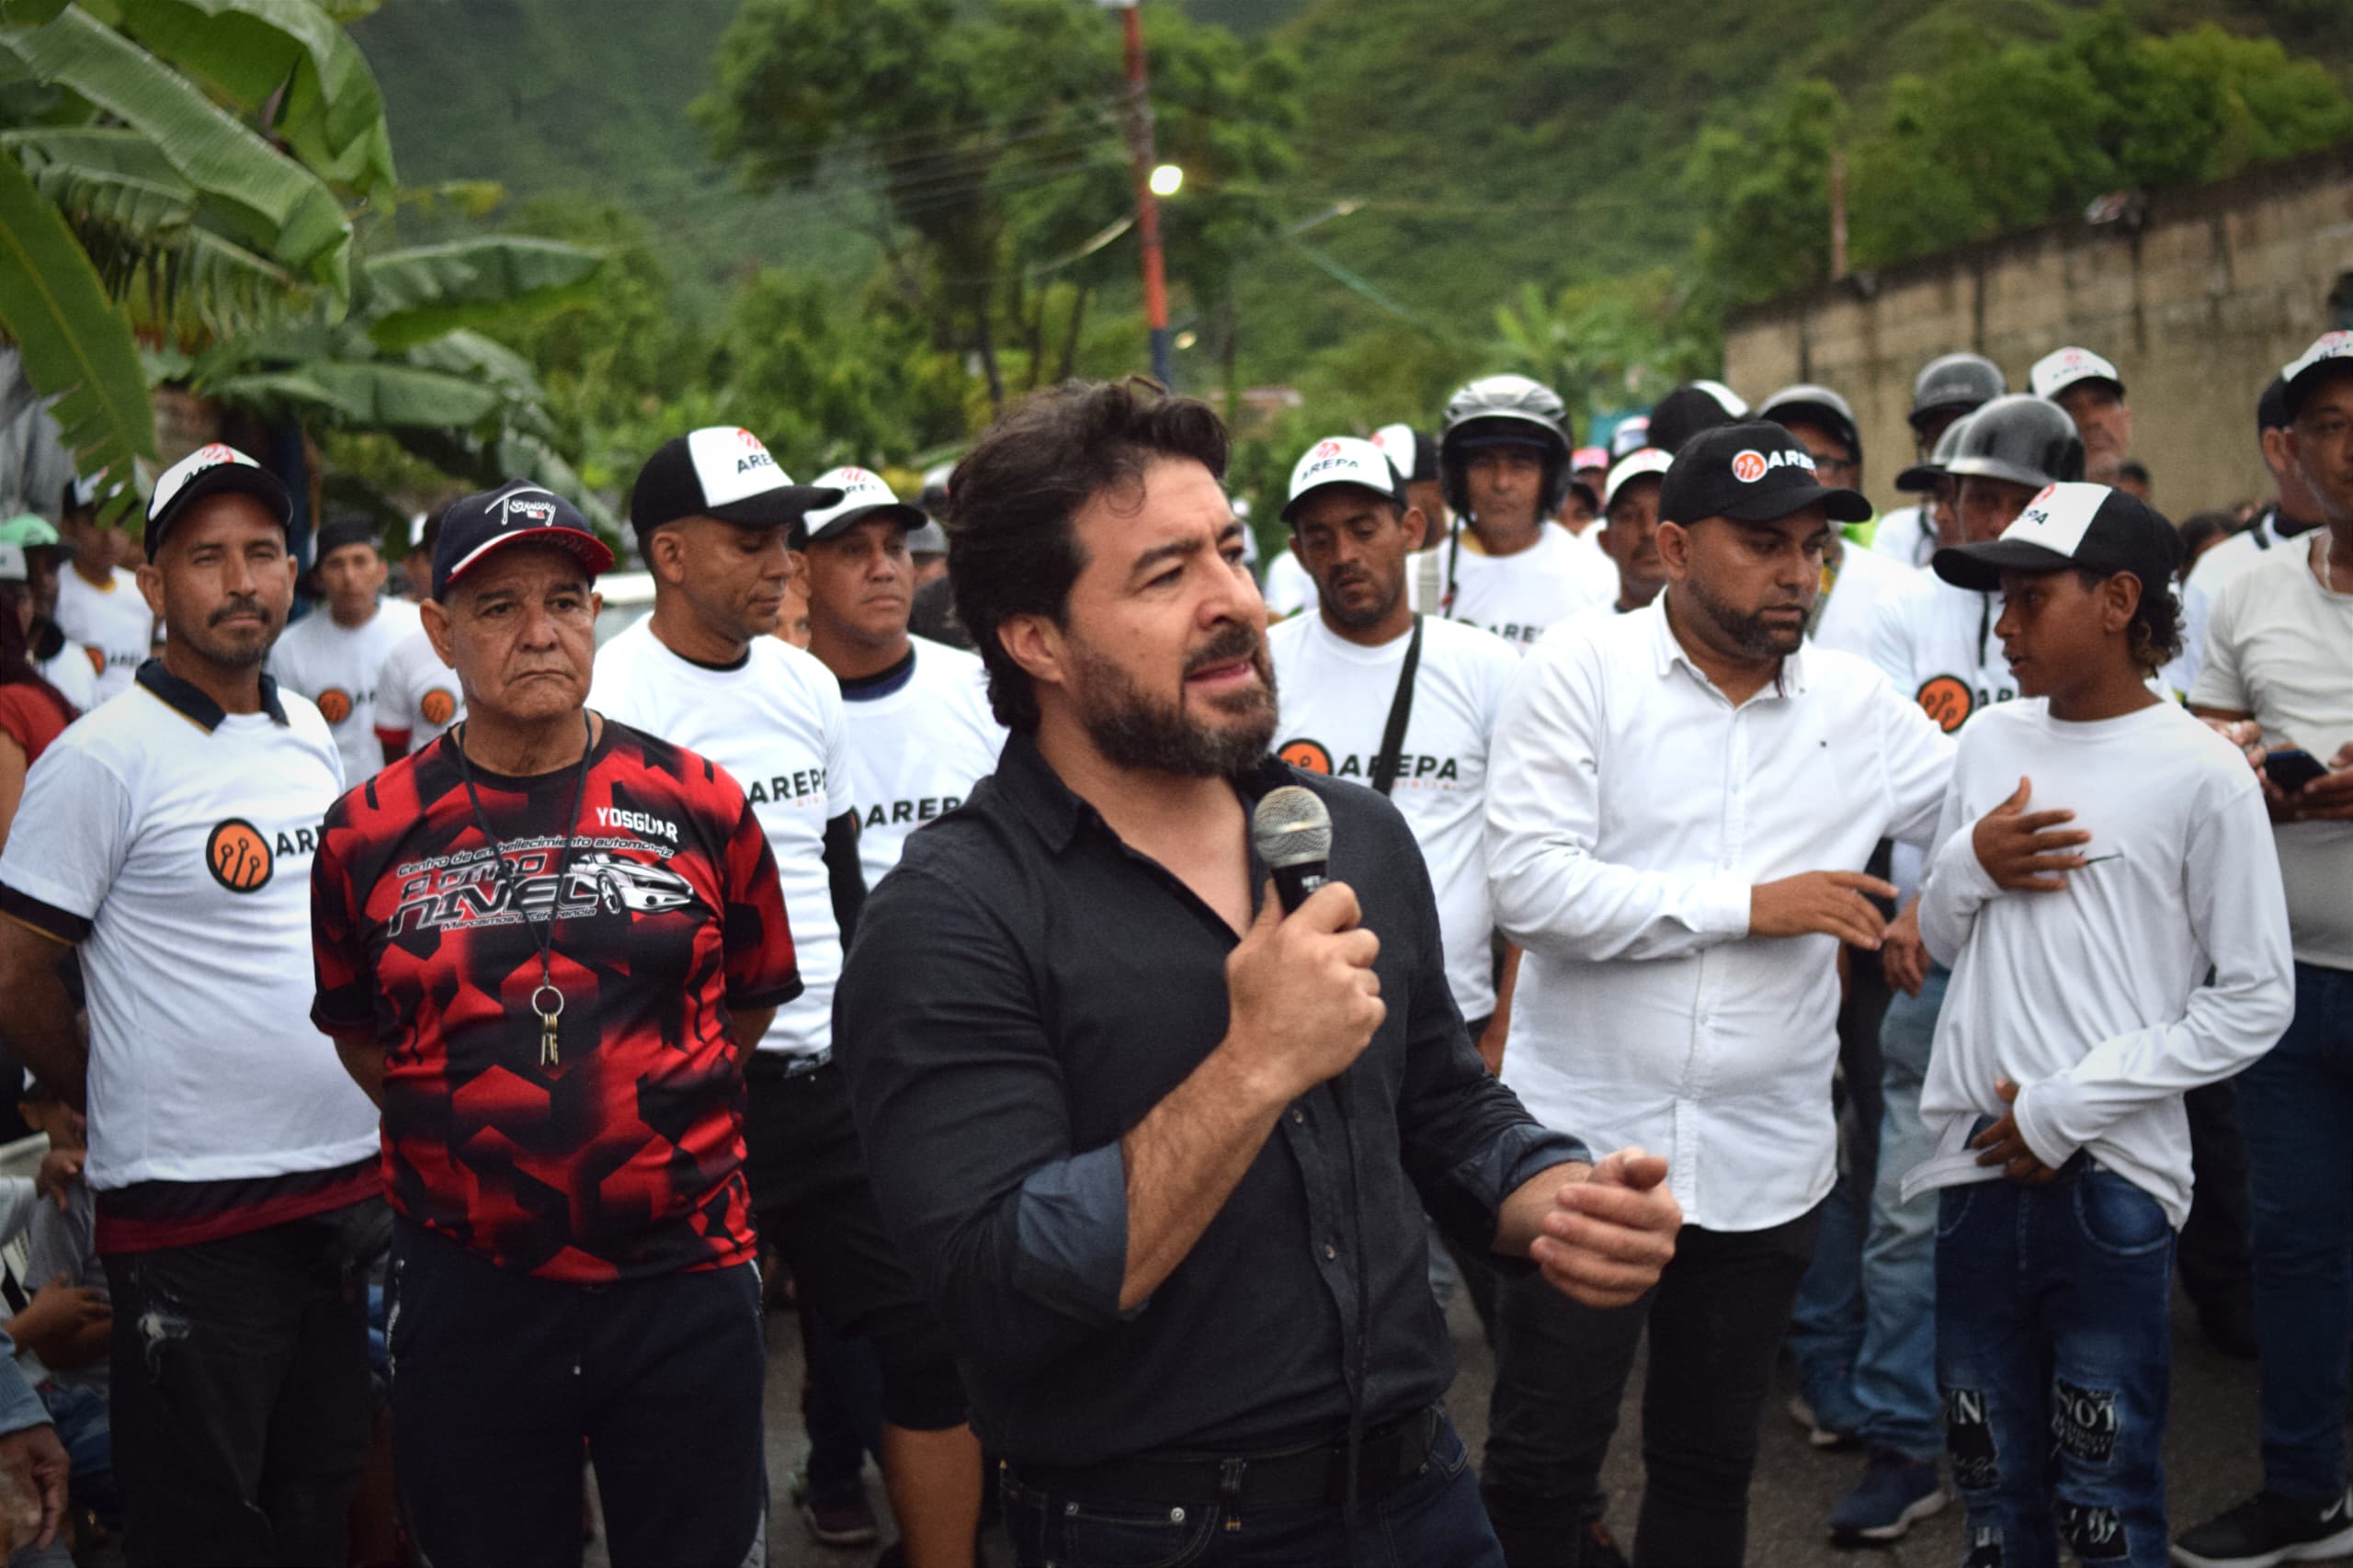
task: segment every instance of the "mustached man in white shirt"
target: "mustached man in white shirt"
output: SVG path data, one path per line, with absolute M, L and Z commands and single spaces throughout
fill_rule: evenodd
M 1470 382 L 1449 399 L 1439 441 L 1438 462 L 1446 503 L 1459 515 L 1455 525 L 1416 555 L 1410 577 L 1413 608 L 1424 613 L 1483 627 L 1525 653 L 1551 626 L 1609 601 L 1616 589 L 1615 572 L 1594 540 L 1575 535 L 1551 520 L 1561 509 L 1573 477 L 1566 408 L 1555 392 L 1523 376 L 1498 374 Z
M 845 948 L 865 898 L 840 683 L 816 658 L 772 634 L 793 577 L 790 536 L 807 512 L 841 502 L 839 490 L 794 484 L 751 431 L 712 426 L 667 441 L 649 458 L 632 487 L 630 518 L 656 591 L 653 614 L 611 639 L 597 654 L 589 705 L 604 714 L 708 756 L 743 783 L 778 864 L 804 993 L 779 1010 L 746 1068 L 746 1173 L 763 1244 L 780 1252 L 809 1307 L 845 1337 L 870 1337 L 883 1375 L 883 1473 L 911 1566 L 968 1562 L 980 1502 L 980 1465 L 950 1354 L 881 1226 L 833 1049 L 832 1006 Z
M 355 786 L 373 776 L 385 759 L 376 731 L 379 684 L 387 657 L 405 636 L 420 633 L 419 611 L 407 601 L 382 597 L 389 572 L 377 521 L 364 515 L 332 518 L 317 532 L 315 574 L 324 601 L 281 637 L 270 654 L 269 671 L 284 687 L 313 699 L 328 722 L 341 754 L 347 783 Z
M 136 574 L 119 564 L 131 548 L 123 529 L 114 522 L 100 522 L 100 486 L 84 480 L 68 491 L 58 530 L 73 552 L 71 562 L 60 577 L 53 619 L 67 638 L 82 649 L 97 676 L 98 700 L 103 701 L 129 688 L 138 669 L 153 653 L 157 619 L 139 587 Z
M 287 489 L 244 454 L 214 443 L 163 472 L 149 505 L 140 589 L 169 631 L 164 655 L 140 667 L 133 686 L 69 728 L 34 765 L 0 865 L 0 1042 L 71 1103 L 88 1108 L 88 1181 L 113 1304 L 113 1452 L 131 1561 L 144 1563 L 339 1562 L 369 1433 L 365 1270 L 389 1237 L 375 1111 L 308 1019 L 309 881 L 321 823 L 343 789 L 339 755 L 316 708 L 262 672 L 293 600 Z M 58 971 L 77 951 L 88 995 L 86 1045 Z
M 1292 530 L 1292 547 L 1317 585 L 1316 609 L 1269 631 L 1279 696 L 1278 752 L 1292 766 L 1364 784 L 1390 797 L 1403 813 L 1431 871 L 1451 994 L 1491 1071 L 1501 1063 L 1509 1018 L 1508 986 L 1498 993 L 1483 835 L 1489 745 L 1518 657 L 1500 638 L 1476 628 L 1415 614 L 1406 597 L 1406 562 L 1426 527 L 1423 513 L 1406 504 L 1397 474 L 1381 449 L 1365 441 L 1339 436 L 1317 442 L 1294 465 L 1283 518 Z M 1517 969 L 1515 952 L 1506 955 L 1506 976 Z
M 2172 1241 L 2189 1213 L 2193 1160 L 2184 1092 L 2233 1075 L 2268 1051 L 2290 1019 L 2293 994 L 2286 905 L 2258 780 L 2237 748 L 2145 683 L 2175 653 L 2184 623 L 2170 585 L 2184 551 L 2175 527 L 2133 495 L 2100 485 L 2065 483 L 2043 491 L 1998 540 L 1939 551 L 1933 567 L 1943 579 L 2004 598 L 1997 631 L 2024 699 L 1974 720 L 1963 733 L 1919 917 L 1924 941 L 1952 971 L 1920 1108 L 1937 1154 L 1904 1178 L 1907 1196 L 1937 1189 L 1936 1346 L 1949 1451 L 1973 1549 L 2015 1562 L 2057 1562 L 2063 1540 L 2079 1560 L 2161 1568 L 2169 1560 L 2162 1455 L 2170 1383 Z
M 2286 896 L 2294 964 L 2295 1017 L 2275 1049 L 2240 1075 L 2234 1085 L 2249 1165 L 2256 1337 L 2260 1349 L 2263 1491 L 2177 1541 L 2177 1561 L 2210 1563 L 2298 1561 L 2353 1551 L 2353 1498 L 2347 1492 L 2347 1336 L 2353 1325 L 2353 333 L 2325 334 L 2282 372 L 2287 460 L 2304 478 L 2325 526 L 2282 541 L 2222 589 L 2213 609 L 2208 658 L 2192 698 L 2195 711 L 2211 720 L 2254 725 L 2267 749 L 2265 790 Z
M 2321 503 L 2293 456 L 2284 377 L 2275 376 L 2258 397 L 2256 418 L 2259 451 L 2274 483 L 2274 497 L 2247 527 L 2233 533 L 2197 558 L 2188 574 L 2184 588 L 2204 593 L 2211 603 L 2234 577 L 2266 560 L 2270 552 L 2322 526 Z
M 818 476 L 817 486 L 841 491 L 840 503 L 808 513 L 798 554 L 808 602 L 811 652 L 840 682 L 847 731 L 853 800 L 859 813 L 858 850 L 866 881 L 870 888 L 895 867 L 909 835 L 963 802 L 976 782 L 994 771 L 1006 734 L 989 709 L 983 665 L 975 653 L 909 634 L 915 574 L 907 545 L 912 531 L 929 522 L 917 507 L 900 502 L 878 474 L 847 466 Z
M 1894 891 L 1861 870 L 1881 837 L 1927 844 L 1949 771 L 1951 744 L 1912 701 L 1860 659 L 1804 643 L 1829 529 L 1870 513 L 1861 494 L 1818 483 L 1811 454 L 1779 425 L 1741 421 L 1707 429 L 1682 447 L 1660 486 L 1658 548 L 1670 585 L 1648 610 L 1561 628 L 1531 655 L 1507 699 L 1490 764 L 1487 839 L 1497 925 L 1525 949 L 1504 1079 L 1548 1125 L 1599 1123 L 1609 1140 L 1662 1153 L 1687 1221 L 1659 1287 L 1640 1303 L 1612 1312 L 1555 1305 L 1507 1280 L 1499 1294 L 1500 1356 L 1484 1472 L 1486 1502 L 1512 1562 L 1556 1562 L 1560 1541 L 1592 1533 L 1602 1509 L 1598 1479 L 1639 1338 L 1650 1335 L 1643 1441 L 1648 1465 L 1636 1560 L 1661 1563 L 1741 1562 L 1759 1414 L 1834 1173 L 1838 942 L 1876 947 L 1884 923 L 1870 899 Z

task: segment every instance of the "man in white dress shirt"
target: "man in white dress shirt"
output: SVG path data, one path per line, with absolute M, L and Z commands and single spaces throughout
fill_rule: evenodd
M 1804 642 L 1831 527 L 1869 515 L 1860 494 L 1820 483 L 1811 454 L 1778 424 L 1725 424 L 1691 438 L 1661 483 L 1659 546 L 1670 585 L 1646 610 L 1564 627 L 1534 652 L 1506 704 L 1491 760 L 1486 833 L 1497 925 L 1525 950 L 1505 1079 L 1542 1120 L 1564 1116 L 1663 1155 L 1688 1221 L 1660 1286 L 1635 1305 L 1608 1312 L 1552 1304 L 1511 1280 L 1500 1290 L 1498 1366 L 1483 1482 L 1491 1516 L 1511 1562 L 1559 1562 L 1563 1540 L 1597 1549 L 1598 1478 L 1644 1326 L 1652 1345 L 1643 1426 L 1647 1474 L 1635 1562 L 1658 1564 L 1741 1562 L 1759 1414 L 1833 1175 L 1837 943 L 1877 946 L 1890 886 L 1860 871 L 1881 837 L 1927 844 L 1950 768 L 1952 744 L 1865 661 Z

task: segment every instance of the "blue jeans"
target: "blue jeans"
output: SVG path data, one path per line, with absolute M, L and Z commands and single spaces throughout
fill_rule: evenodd
M 70 1501 L 91 1509 L 108 1528 L 119 1528 L 120 1506 L 113 1472 L 109 1407 L 105 1394 L 83 1384 L 66 1384 L 50 1379 L 40 1385 L 38 1392 L 57 1436 L 71 1460 Z
M 1936 1201 L 1924 1193 L 1906 1204 L 1901 1192 L 1904 1176 L 1936 1153 L 1936 1137 L 1921 1119 L 1920 1100 L 1949 971 L 1932 966 L 1917 998 L 1898 993 L 1890 1004 L 1880 1036 L 1882 1063 L 1881 1139 L 1861 1268 L 1866 1324 L 1852 1378 L 1852 1399 L 1860 1418 L 1853 1429 L 1866 1444 L 1918 1460 L 1934 1459 L 1941 1445 L 1937 1377 Z
M 1790 1342 L 1805 1397 L 1822 1426 L 1915 1460 L 1932 1460 L 1943 1447 L 1935 1367 L 1934 1199 L 1925 1194 L 1906 1204 L 1900 1190 L 1904 1176 L 1935 1153 L 1935 1136 L 1922 1125 L 1919 1105 L 1936 1026 L 1950 971 L 1932 966 L 1917 998 L 1896 992 L 1881 1025 L 1877 1142 L 1867 1193 L 1844 1171 L 1824 1210 L 1822 1242 L 1795 1308 Z
M 1020 1568 L 1183 1568 L 1196 1564 L 1222 1568 L 1315 1568 L 1353 1563 L 1356 1568 L 1420 1568 L 1436 1563 L 1459 1568 L 1503 1568 L 1503 1556 L 1487 1521 L 1465 1446 L 1450 1422 L 1441 1415 L 1427 1467 L 1381 1503 L 1363 1507 L 1354 1527 L 1345 1522 L 1339 1505 L 1313 1502 L 1227 1508 L 1219 1505 L 1173 1505 L 1143 1499 L 1097 1497 L 1031 1488 L 1008 1474 L 1001 1486 L 1004 1519 Z
M 2295 1017 L 2274 1049 L 2247 1067 L 2236 1080 L 2239 1111 L 2249 1160 L 2255 1301 L 2261 1360 L 2262 1449 L 2267 1490 L 2318 1502 L 2336 1496 L 2347 1483 L 2347 1331 L 2353 1331 L 2353 972 L 2298 962 Z
M 2172 1228 L 2162 1207 L 2131 1182 L 2078 1154 L 2051 1185 L 2034 1188 L 1998 1179 L 1941 1191 L 1936 1244 L 1938 1358 L 1953 1481 L 1966 1506 L 1967 1559 L 2015 1568 L 2057 1568 L 2062 1538 L 2086 1564 L 2163 1568 L 2168 1558 L 2162 1447 L 2169 1392 Z

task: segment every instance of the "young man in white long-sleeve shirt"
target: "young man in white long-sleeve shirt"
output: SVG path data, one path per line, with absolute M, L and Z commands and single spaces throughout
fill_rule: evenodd
M 2290 1018 L 2293 994 L 2286 905 L 2259 784 L 2236 748 L 2144 683 L 2178 648 L 2182 618 L 2169 585 L 2182 553 L 2176 529 L 2143 501 L 2102 485 L 2066 483 L 2045 489 L 1997 540 L 1940 551 L 1933 565 L 1948 582 L 2004 594 L 1997 631 L 2023 699 L 1978 718 L 1963 736 L 1919 915 L 1923 942 L 1952 971 L 1920 1107 L 1938 1153 L 1904 1178 L 1905 1196 L 1938 1188 L 1937 1342 L 1949 1448 L 1972 1552 L 2012 1563 L 2056 1563 L 2062 1540 L 2081 1560 L 2161 1568 L 2168 1557 L 2162 1451 L 2170 1373 L 2172 1244 L 2188 1211 L 2193 1165 L 2184 1091 L 2233 1074 L 2268 1051 Z
M 1557 1309 L 1511 1280 L 1498 1291 L 1499 1362 L 1483 1483 L 1491 1516 L 1512 1563 L 1559 1562 L 1563 1547 L 1597 1562 L 1598 1473 L 1644 1325 L 1652 1343 L 1643 1435 L 1648 1471 L 1635 1562 L 1670 1564 L 1741 1562 L 1758 1415 L 1833 1174 L 1837 942 L 1878 946 L 1883 921 L 1868 898 L 1893 891 L 1860 870 L 1882 836 L 1927 844 L 1950 767 L 1951 744 L 1911 699 L 1861 659 L 1803 642 L 1830 527 L 1868 513 L 1858 493 L 1822 486 L 1806 449 L 1777 424 L 1724 424 L 1690 439 L 1660 483 L 1658 548 L 1670 585 L 1645 610 L 1561 627 L 1531 654 L 1506 700 L 1490 760 L 1486 835 L 1497 924 L 1525 952 L 1504 1077 L 1542 1120 L 1593 1125 L 1665 1155 L 1688 1221 L 1658 1289 L 1623 1310 Z

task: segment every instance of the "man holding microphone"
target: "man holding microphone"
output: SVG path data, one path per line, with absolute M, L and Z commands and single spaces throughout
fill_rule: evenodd
M 1553 1285 L 1600 1306 L 1635 1300 L 1658 1276 L 1678 1221 L 1660 1161 L 1630 1150 L 1593 1165 L 1581 1143 L 1537 1125 L 1482 1067 L 1449 992 L 1430 882 L 1404 821 L 1377 795 L 1268 762 L 1276 712 L 1259 600 L 1222 488 L 1226 432 L 1206 406 L 1135 382 L 1056 388 L 1012 410 L 961 464 L 951 486 L 951 580 L 1012 735 L 998 770 L 965 805 L 911 840 L 899 869 L 870 900 L 837 994 L 838 1041 L 884 1211 L 957 1348 L 983 1435 L 1003 1457 L 1006 1516 L 1018 1562 L 1266 1563 L 1344 1561 L 1358 1546 L 1415 1562 L 1498 1562 L 1461 1445 L 1438 1403 L 1453 1370 L 1425 1273 L 1424 1208 L 1468 1244 L 1532 1260 Z M 1284 914 L 1247 827 L 1265 796 L 1303 783 L 1329 813 L 1329 883 Z

